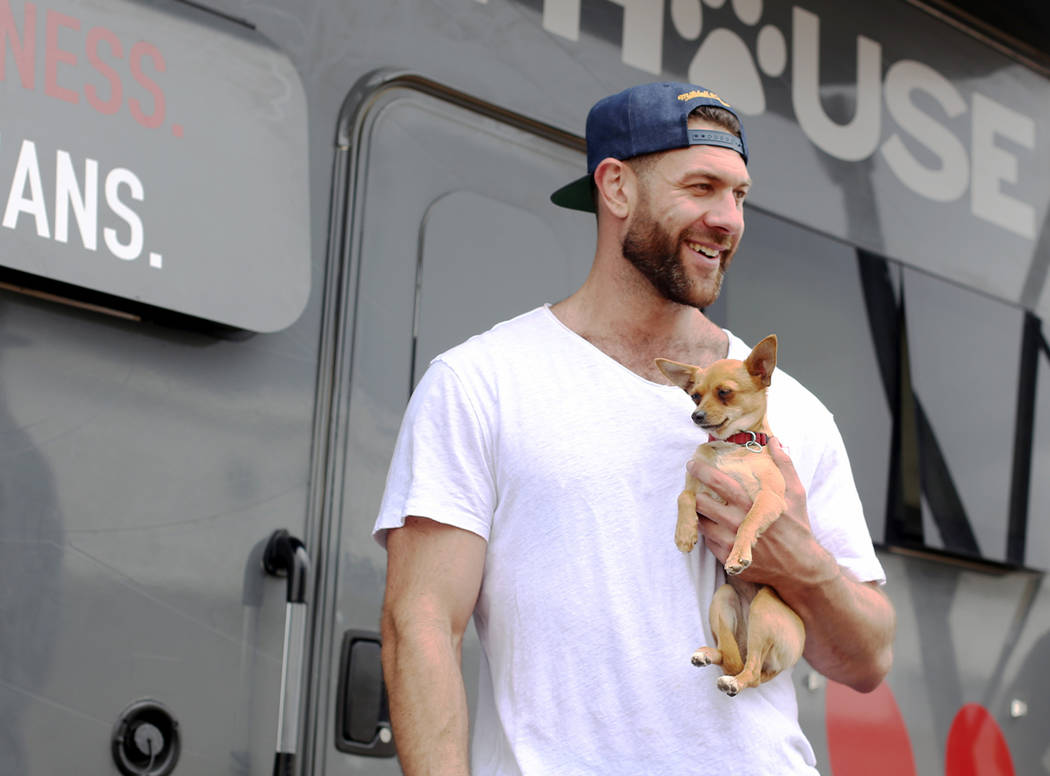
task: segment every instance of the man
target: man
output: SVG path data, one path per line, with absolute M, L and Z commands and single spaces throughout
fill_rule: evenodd
M 727 355 L 743 358 L 749 347 L 708 320 L 701 311 L 715 299 L 743 232 L 743 205 L 749 186 L 746 139 L 734 111 L 713 92 L 689 84 L 646 84 L 607 98 L 592 108 L 587 121 L 588 175 L 553 194 L 555 204 L 597 212 L 597 246 L 591 274 L 572 297 L 508 321 L 435 359 L 415 392 L 404 420 L 375 534 L 388 550 L 387 590 L 383 616 L 384 666 L 400 760 L 406 774 L 713 774 L 815 774 L 813 751 L 800 731 L 790 672 L 732 699 L 718 693 L 716 671 L 691 667 L 689 655 L 711 639 L 705 613 L 749 500 L 729 478 L 695 463 L 690 469 L 729 503 L 698 497 L 700 527 L 707 548 L 682 555 L 672 541 L 683 464 L 702 440 L 689 418 L 693 403 L 654 368 L 658 356 L 704 366 Z M 890 668 L 894 614 L 879 587 L 884 574 L 873 552 L 841 440 L 829 412 L 795 381 L 778 370 L 769 393 L 770 424 L 792 457 L 775 440 L 772 452 L 788 483 L 790 507 L 764 535 L 743 578 L 772 585 L 807 625 L 806 659 L 820 672 L 865 692 L 876 687 Z M 483 649 L 476 727 L 468 758 L 467 706 L 460 667 L 461 635 L 473 613 Z

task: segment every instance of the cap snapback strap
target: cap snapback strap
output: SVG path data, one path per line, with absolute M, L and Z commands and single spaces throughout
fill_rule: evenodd
M 705 129 L 688 129 L 688 139 L 690 145 L 709 145 L 729 148 L 740 154 L 747 161 L 747 156 L 741 139 L 731 133 Z

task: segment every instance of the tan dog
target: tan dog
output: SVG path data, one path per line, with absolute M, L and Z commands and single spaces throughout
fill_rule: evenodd
M 703 368 L 656 358 L 657 367 L 673 382 L 684 389 L 697 405 L 691 419 L 709 434 L 712 440 L 698 447 L 694 457 L 712 464 L 737 481 L 754 501 L 740 527 L 725 566 L 728 581 L 715 594 L 708 614 L 717 647 L 700 647 L 691 658 L 696 666 L 721 665 L 724 675 L 718 679 L 718 688 L 730 696 L 769 680 L 798 661 L 805 645 L 804 624 L 771 587 L 742 581 L 736 576 L 750 565 L 753 544 L 785 509 L 785 481 L 765 445 L 771 433 L 766 418 L 766 394 L 776 362 L 777 338 L 772 334 L 757 344 L 746 360 L 724 359 Z M 687 473 L 684 491 L 679 495 L 675 542 L 681 551 L 690 552 L 699 538 L 695 493 L 701 488 L 722 504 L 724 500 Z

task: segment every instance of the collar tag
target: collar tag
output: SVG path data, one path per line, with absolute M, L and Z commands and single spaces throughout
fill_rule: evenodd
M 764 445 L 766 445 L 768 438 L 765 433 L 757 433 L 753 431 L 742 431 L 731 435 L 722 440 L 742 446 L 754 453 L 761 453 Z

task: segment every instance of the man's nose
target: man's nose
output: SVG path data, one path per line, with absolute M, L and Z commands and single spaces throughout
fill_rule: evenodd
M 731 234 L 739 234 L 743 228 L 743 212 L 738 200 L 733 191 L 726 191 L 713 201 L 705 216 L 706 225 L 710 228 L 724 231 Z

